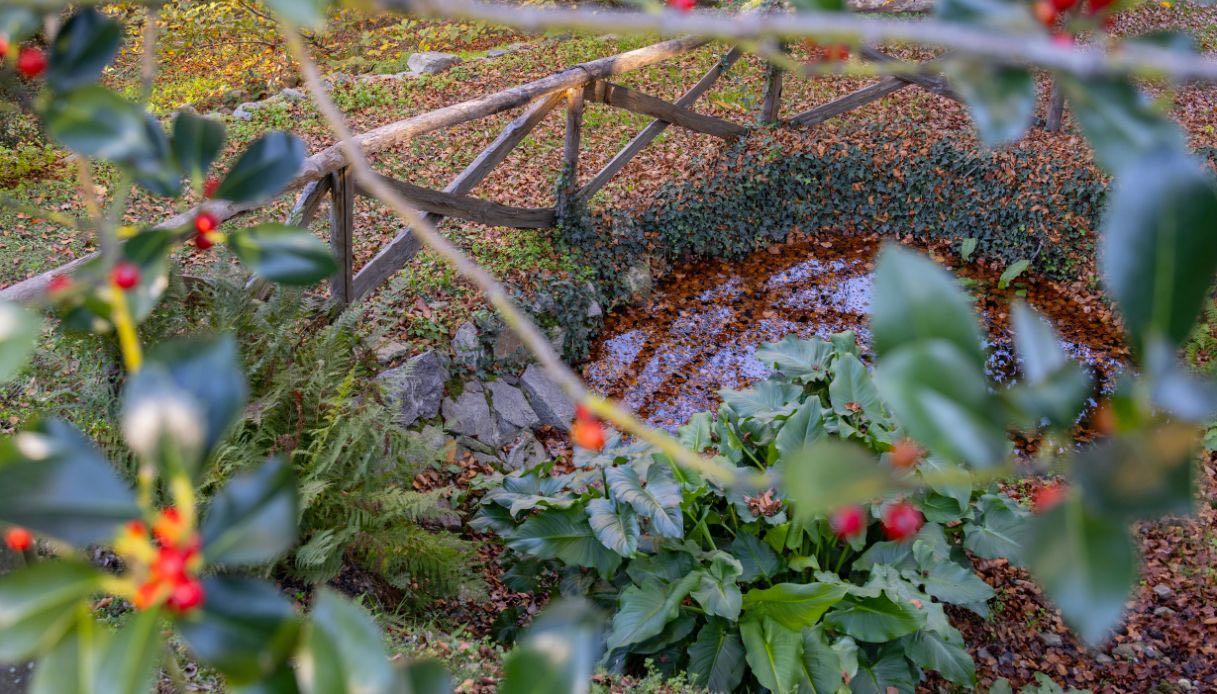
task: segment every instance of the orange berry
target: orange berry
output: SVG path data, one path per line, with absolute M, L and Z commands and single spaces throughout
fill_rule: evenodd
M 604 427 L 602 423 L 593 419 L 576 419 L 572 424 L 570 432 L 572 440 L 577 446 L 594 451 L 601 451 L 606 444 L 606 436 Z
M 1065 500 L 1068 494 L 1068 486 L 1063 483 L 1050 483 L 1042 487 L 1034 493 L 1032 503 L 1033 512 L 1037 514 L 1041 514 L 1045 513 Z
M 920 459 L 923 453 L 919 445 L 912 438 L 903 438 L 894 445 L 889 457 L 890 463 L 894 468 L 901 469 L 908 469 L 914 467 Z
M 200 234 L 205 234 L 216 229 L 219 223 L 217 218 L 213 213 L 204 211 L 199 213 L 194 220 L 194 224 L 196 231 Z
M 153 523 L 152 529 L 155 537 L 163 546 L 179 546 L 187 537 L 188 529 L 181 515 L 175 507 L 167 507 L 159 513 Z
M 1057 11 L 1050 0 L 1039 0 L 1033 7 L 1033 12 L 1036 19 L 1046 27 L 1051 27 L 1056 21 L 1059 15 Z
M 30 549 L 33 545 L 33 536 L 30 531 L 22 527 L 11 527 L 5 533 L 5 544 L 12 550 L 18 552 L 24 552 Z

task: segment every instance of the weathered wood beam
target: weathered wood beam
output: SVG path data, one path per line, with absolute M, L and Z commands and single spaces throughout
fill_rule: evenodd
M 892 75 L 940 96 L 961 102 L 961 97 L 955 93 L 946 80 L 940 76 L 933 76 L 912 72 Z M 912 64 L 898 59 L 874 48 L 864 47 L 859 51 L 862 57 L 873 62 L 888 63 L 898 63 L 911 66 Z M 919 65 L 920 69 L 931 65 L 935 60 Z
M 748 128 L 718 118 L 697 113 L 689 109 L 625 87 L 606 82 L 597 82 L 594 89 L 590 90 L 594 99 L 611 106 L 650 116 L 691 130 L 729 140 L 745 136 L 749 132 Z
M 1046 114 L 1045 125 L 1045 130 L 1049 132 L 1059 132 L 1061 128 L 1063 120 L 1065 105 L 1064 93 L 1057 81 L 1053 79 L 1051 94 Z
M 909 86 L 910 82 L 893 77 L 885 77 L 880 81 L 835 100 L 801 113 L 789 119 L 788 123 L 793 126 L 804 127 L 815 125 L 879 99 Z
M 411 229 L 407 228 L 400 231 L 396 237 L 382 248 L 353 278 L 353 300 L 359 300 L 380 285 L 412 259 L 422 249 L 422 242 Z M 443 217 L 427 213 L 422 216 L 433 224 L 437 224 Z
M 286 217 L 285 223 L 294 226 L 307 227 L 312 221 L 321 202 L 326 194 L 332 189 L 332 178 L 328 177 L 307 184 L 301 191 L 292 209 Z
M 784 70 L 776 64 L 769 63 L 766 68 L 766 78 L 763 102 L 760 117 L 760 123 L 767 125 L 777 124 L 780 120 L 781 104 L 783 89 Z M 785 56 L 785 48 L 781 53 Z
M 338 306 L 345 306 L 353 300 L 353 249 L 355 186 L 355 175 L 349 166 L 328 175 L 332 192 L 330 244 L 338 269 L 330 281 L 331 297 Z
M 567 94 L 566 125 L 564 141 L 562 176 L 566 177 L 565 182 L 567 194 L 574 194 L 578 187 L 579 173 L 579 164 L 584 106 L 584 89 L 571 89 Z
M 516 228 L 551 228 L 555 222 L 555 211 L 551 208 L 526 208 L 504 205 L 499 203 L 427 188 L 384 176 L 378 176 L 382 182 L 392 187 L 417 209 L 445 217 L 455 217 L 493 226 L 504 226 Z M 356 193 L 368 197 L 374 197 L 357 182 Z
M 600 190 L 630 161 L 668 128 L 670 124 L 662 120 L 655 120 L 644 129 L 611 160 L 577 195 L 584 200 L 588 199 Z M 739 59 L 743 54 L 739 47 L 733 48 L 717 63 L 691 88 L 675 102 L 678 106 L 689 107 L 693 104 L 719 80 Z

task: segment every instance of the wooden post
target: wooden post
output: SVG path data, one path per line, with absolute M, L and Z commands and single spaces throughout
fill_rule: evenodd
M 330 245 L 339 269 L 330 281 L 331 295 L 336 304 L 343 307 L 349 304 L 353 297 L 353 255 L 352 242 L 354 219 L 355 185 L 354 174 L 349 167 L 344 167 L 331 174 L 331 230 Z
M 760 119 L 761 124 L 770 125 L 778 123 L 780 119 L 784 70 L 775 64 L 769 62 L 766 72 L 765 94 Z M 785 46 L 776 49 L 781 53 L 785 53 Z
M 1051 94 L 1046 116 L 1045 130 L 1049 132 L 1058 132 L 1061 128 L 1064 111 L 1064 94 L 1058 83 L 1054 79 Z
M 578 189 L 579 172 L 578 170 L 581 141 L 582 119 L 584 107 L 584 88 L 573 88 L 568 91 L 567 96 L 566 129 L 564 147 L 563 172 L 566 194 L 573 195 Z

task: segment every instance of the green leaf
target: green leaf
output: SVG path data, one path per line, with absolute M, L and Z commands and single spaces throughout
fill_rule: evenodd
M 833 355 L 832 345 L 820 339 L 803 340 L 794 335 L 789 335 L 780 342 L 763 344 L 755 351 L 755 358 L 793 381 L 804 383 L 812 383 L 827 380 L 829 373 L 829 363 Z
M 299 506 L 295 477 L 291 468 L 280 460 L 274 459 L 265 463 L 257 470 L 233 479 L 215 495 L 201 525 L 204 553 L 208 564 L 232 566 L 264 564 L 273 561 L 295 544 Z
M 84 600 L 100 588 L 102 576 L 88 564 L 71 561 L 45 561 L 19 569 L 0 577 L 0 663 L 18 663 L 55 646 L 71 628 L 80 612 Z
M 270 198 L 282 191 L 298 173 L 306 155 L 305 145 L 301 140 L 286 132 L 273 132 L 262 136 L 250 145 L 231 168 L 216 190 L 213 198 L 239 203 L 260 201 Z
M 312 613 L 312 631 L 309 637 L 310 644 L 324 639 L 329 644 L 320 648 L 329 649 L 338 657 L 329 659 L 332 664 L 337 666 L 337 672 L 320 672 L 315 667 L 309 675 L 331 678 L 337 675 L 342 684 L 340 692 L 393 692 L 396 677 L 384 645 L 384 638 L 376 624 L 367 612 L 330 589 L 322 588 L 316 596 Z M 326 662 L 319 660 L 315 664 L 320 665 Z
M 590 525 L 593 531 L 602 544 L 623 557 L 633 557 L 637 552 L 640 529 L 638 519 L 632 508 L 624 504 L 617 504 L 610 499 L 599 498 L 588 501 L 586 508 Z
M 499 694 L 569 694 L 572 688 L 562 675 L 558 667 L 545 653 L 533 648 L 516 648 L 504 659 L 502 681 L 499 688 Z
M 691 595 L 705 611 L 709 615 L 714 615 L 733 621 L 738 620 L 742 602 L 741 592 L 736 580 L 743 572 L 741 562 L 725 552 L 718 551 L 711 554 L 710 566 L 706 570 L 698 572 L 699 580 Z
M 925 616 L 912 606 L 895 602 L 885 594 L 873 597 L 848 596 L 828 613 L 825 619 L 826 624 L 860 641 L 875 643 L 883 643 L 917 631 L 925 625 Z
M 823 418 L 823 409 L 818 396 L 812 396 L 803 402 L 791 417 L 787 419 L 779 431 L 775 440 L 775 446 L 783 459 L 818 443 L 828 437 Z
M 428 659 L 408 663 L 403 669 L 401 677 L 409 686 L 408 691 L 412 694 L 451 694 L 454 690 L 449 673 L 442 663 L 434 659 Z
M 829 644 L 822 625 L 818 625 L 813 628 L 802 629 L 803 645 L 801 662 L 804 679 L 799 690 L 804 694 L 836 694 L 843 684 L 842 674 L 844 669 L 840 656 Z
M 197 657 L 223 674 L 234 684 L 240 685 L 254 681 L 276 672 L 295 650 L 299 634 L 299 623 L 291 604 L 273 584 L 248 577 L 220 575 L 203 579 L 205 599 L 203 607 L 192 614 L 175 622 L 178 632 L 191 650 Z
M 70 631 L 51 649 L 43 654 L 36 664 L 27 694 L 77 694 L 86 688 L 92 680 L 97 654 L 109 633 L 94 621 L 89 625 L 98 630 L 93 633 L 94 639 L 86 653 L 82 653 L 80 636 L 75 624 L 69 627 Z
M 753 581 L 759 578 L 771 578 L 780 572 L 782 568 L 781 560 L 768 545 L 763 542 L 756 536 L 747 532 L 736 534 L 735 538 L 726 548 L 729 553 L 738 559 L 743 570 L 739 580 L 746 583 Z
M 186 176 L 197 183 L 203 182 L 210 167 L 222 149 L 225 139 L 225 131 L 223 125 L 217 121 L 185 111 L 179 111 L 175 117 L 173 128 L 172 150 L 179 166 Z
M 1099 164 L 1116 175 L 1143 173 L 1139 162 L 1153 156 L 1177 160 L 1188 151 L 1185 136 L 1179 127 L 1161 110 L 1152 105 L 1147 96 L 1127 79 L 1118 77 L 1101 78 L 1089 77 L 1084 80 L 1058 73 L 1057 80 L 1069 100 L 1080 127 L 1093 148 Z M 1110 201 L 1108 215 L 1112 213 Z
M 1187 365 L 1181 364 L 1176 349 L 1161 337 L 1152 337 L 1147 346 L 1143 360 L 1144 370 L 1149 379 L 1151 401 L 1154 406 L 1182 421 L 1205 425 L 1211 422 L 1217 411 L 1217 383 L 1197 373 Z
M 22 432 L 0 444 L 0 521 L 25 527 L 36 533 L 59 539 L 79 547 L 111 541 L 120 525 L 142 514 L 130 489 L 88 439 L 71 425 L 58 420 L 46 420 L 30 430 Z
M 886 244 L 878 258 L 873 296 L 871 324 L 874 349 L 881 360 L 898 347 L 922 340 L 939 339 L 952 343 L 966 364 L 983 373 L 985 356 L 981 346 L 981 336 L 970 299 L 959 288 L 951 274 L 923 255 L 893 244 Z
M 700 576 L 691 574 L 675 582 L 667 585 L 653 579 L 641 586 L 629 585 L 621 593 L 617 612 L 613 618 L 611 630 L 608 637 L 608 647 L 610 651 L 644 641 L 660 633 L 668 622 L 676 617 L 681 602 L 698 582 Z
M 959 253 L 961 258 L 964 262 L 968 262 L 978 246 L 978 239 L 974 237 L 969 237 L 962 240 Z
M 1025 555 L 1030 525 L 1026 513 L 1012 508 L 1005 500 L 993 495 L 984 495 L 978 502 L 979 516 L 975 521 L 964 524 L 964 548 L 983 558 L 989 559 L 1006 558 L 1016 565 L 1020 565 Z
M 743 597 L 743 608 L 750 617 L 769 617 L 786 628 L 796 631 L 815 625 L 828 609 L 840 602 L 847 593 L 843 586 L 826 583 L 797 584 L 793 583 L 780 583 L 768 588 L 749 590 Z
M 679 483 L 675 479 L 669 466 L 661 464 L 652 464 L 647 468 L 645 485 L 639 477 L 637 467 L 629 465 L 611 467 L 604 470 L 608 490 L 618 503 L 630 505 L 640 516 L 649 519 L 653 529 L 661 536 L 677 539 L 683 537 L 683 514 L 681 508 L 682 495 Z
M 1143 348 L 1152 335 L 1157 335 L 1178 346 L 1186 340 L 1207 297 L 1217 269 L 1217 247 L 1208 231 L 1217 225 L 1217 191 L 1207 170 L 1190 157 L 1169 151 L 1148 153 L 1117 174 L 1103 220 L 1100 250 L 1100 264 L 1106 285 L 1119 306 L 1126 327 L 1136 345 Z
M 1071 475 L 1089 507 L 1109 517 L 1128 520 L 1152 519 L 1168 515 L 1191 515 L 1194 511 L 1194 493 L 1195 457 L 1198 442 L 1196 428 L 1186 425 L 1167 423 L 1151 429 L 1147 428 L 1105 440 L 1079 451 L 1073 461 Z
M 1019 357 L 1024 381 L 1009 391 L 1011 399 L 1032 418 L 1046 417 L 1056 426 L 1069 426 L 1078 416 L 1091 388 L 1091 379 L 1067 354 L 1057 333 L 1045 319 L 1020 300 L 1013 305 L 1011 315 L 1017 353 Z
M 1138 567 L 1136 552 L 1123 521 L 1091 512 L 1075 496 L 1034 518 L 1028 565 L 1034 577 L 1061 611 L 1066 622 L 1084 641 L 1093 646 L 1099 644 L 1119 623 L 1136 582 Z
M 734 692 L 742 680 L 745 671 L 743 646 L 738 634 L 728 630 L 728 624 L 722 620 L 711 619 L 700 630 L 697 637 L 688 649 L 689 663 L 688 669 L 694 685 L 716 693 L 727 693 Z
M 554 601 L 534 620 L 521 641 L 520 650 L 528 650 L 541 654 L 548 663 L 552 665 L 557 676 L 552 682 L 555 693 L 576 691 L 590 681 L 593 673 L 603 653 L 604 641 L 601 616 L 591 602 L 581 598 L 563 598 Z M 548 683 L 536 677 L 532 677 L 533 689 L 512 688 L 514 692 L 550 691 Z
M 927 630 L 921 630 L 908 637 L 905 647 L 908 657 L 919 666 L 937 672 L 946 679 L 961 686 L 972 686 L 976 684 L 975 664 L 967 651 L 963 646 L 961 638 L 958 642 L 949 641 L 941 635 Z
M 711 447 L 713 443 L 711 428 L 713 418 L 709 412 L 699 412 L 690 417 L 689 421 L 678 429 L 679 439 L 682 445 L 690 450 L 700 453 Z
M 781 491 L 791 499 L 794 512 L 802 519 L 826 513 L 846 505 L 865 502 L 884 494 L 890 485 L 890 477 L 874 457 L 858 446 L 836 440 L 828 440 L 790 456 L 784 457 L 779 464 L 782 482 Z
M 17 303 L 0 301 L 0 383 L 10 380 L 18 374 L 36 347 L 41 330 L 41 319 Z
M 789 630 L 772 619 L 747 619 L 740 624 L 740 631 L 745 650 L 746 660 L 760 684 L 775 694 L 783 694 L 796 691 L 802 672 L 802 632 Z
M 236 232 L 230 236 L 231 247 L 245 265 L 267 280 L 286 285 L 309 285 L 328 277 L 336 272 L 337 266 L 328 246 L 307 230 L 275 223 L 266 223 Z
M 549 509 L 530 517 L 507 538 L 508 546 L 514 550 L 543 559 L 559 559 L 565 563 L 596 569 L 603 576 L 611 576 L 621 562 L 621 557 L 608 549 L 599 541 L 591 527 L 583 509 Z
M 910 668 L 908 662 L 902 653 L 894 649 L 881 653 L 875 660 L 865 660 L 859 663 L 858 671 L 850 683 L 851 694 L 888 694 L 893 691 L 900 692 L 914 692 L 917 682 L 917 678 Z
M 47 132 L 50 138 L 71 150 L 86 157 L 101 159 L 124 165 L 156 157 L 157 149 L 155 141 L 150 138 L 143 112 L 135 105 L 123 99 L 111 91 L 100 86 L 89 85 L 52 99 L 44 115 Z
M 944 70 L 951 84 L 967 104 L 981 141 L 988 147 L 995 147 L 1018 140 L 1032 123 L 1036 104 L 1036 86 L 1031 72 L 1023 68 L 996 65 L 989 61 L 956 59 L 944 64 Z
M 324 27 L 325 12 L 329 4 L 328 0 L 264 0 L 265 4 L 281 17 L 291 23 L 305 28 L 318 29 Z
M 801 388 L 792 384 L 769 380 L 761 382 L 750 388 L 741 391 L 725 390 L 720 391 L 723 402 L 733 410 L 741 419 L 752 418 L 770 418 L 787 413 L 793 408 L 792 404 L 802 392 Z
M 79 10 L 65 22 L 50 47 L 49 63 L 46 75 L 47 84 L 56 91 L 64 92 L 96 82 L 104 69 L 113 59 L 117 52 L 122 38 L 122 27 L 115 21 L 110 19 L 93 8 L 88 7 Z
M 1009 447 L 1001 411 L 989 388 L 982 369 L 978 367 L 950 341 L 931 338 L 892 352 L 880 361 L 876 376 L 876 383 L 890 410 L 916 440 L 936 455 L 950 461 L 963 461 L 979 468 L 992 467 L 1002 462 Z
M 943 602 L 960 605 L 984 604 L 994 597 L 994 590 L 987 583 L 974 573 L 970 566 L 965 567 L 947 558 L 942 558 L 922 564 L 923 575 L 920 579 L 926 593 Z
M 152 690 L 164 650 L 162 645 L 160 612 L 156 610 L 145 610 L 133 614 L 128 623 L 109 640 L 97 665 L 94 691 L 134 692 L 148 692 Z
M 840 416 L 845 417 L 860 408 L 870 419 L 883 417 L 883 408 L 877 390 L 872 382 L 870 374 L 867 369 L 857 357 L 847 354 L 839 357 L 833 366 L 833 378 L 829 387 L 829 395 L 833 410 Z
M 1031 265 L 1030 261 L 1026 259 L 1020 259 L 1010 264 L 1003 272 L 999 278 L 998 285 L 999 289 L 1005 289 L 1016 279 L 1024 273 Z

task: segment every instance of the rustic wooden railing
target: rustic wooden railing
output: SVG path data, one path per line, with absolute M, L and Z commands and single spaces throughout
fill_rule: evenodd
M 525 106 L 525 111 L 441 191 L 390 178 L 383 179 L 435 223 L 449 216 L 491 225 L 521 228 L 543 228 L 555 225 L 556 209 L 516 207 L 478 198 L 469 195 L 552 110 L 564 105 L 567 121 L 562 163 L 572 189 L 567 192 L 589 200 L 670 125 L 730 141 L 747 135 L 753 127 L 696 112 L 691 107 L 743 56 L 739 47 L 731 50 L 682 96 L 673 103 L 612 82 L 613 77 L 662 62 L 705 46 L 709 40 L 695 37 L 667 41 L 622 54 L 588 62 L 526 84 L 391 123 L 355 137 L 365 152 L 373 153 L 422 134 L 446 128 Z M 301 190 L 288 217 L 289 223 L 308 225 L 327 195 L 331 199 L 330 242 L 339 268 L 330 285 L 332 299 L 341 307 L 364 297 L 409 262 L 422 246 L 409 228 L 402 231 L 361 268 L 354 267 L 355 201 L 367 193 L 358 185 L 340 146 L 334 145 L 309 157 L 288 190 Z M 839 98 L 786 118 L 781 118 L 783 69 L 768 66 L 759 123 L 789 127 L 811 127 L 912 85 L 957 100 L 943 78 L 930 74 L 933 64 L 900 64 L 898 73 Z M 649 116 L 655 119 L 585 184 L 579 185 L 583 108 L 590 101 Z M 0 299 L 27 300 L 42 295 L 52 277 L 87 261 L 90 255 L 1 290 Z M 270 204 L 240 205 L 216 201 L 207 208 L 223 221 Z M 865 48 L 859 54 L 866 61 L 891 64 L 899 61 L 875 49 Z M 177 228 L 189 223 L 196 209 L 164 221 L 159 227 Z

